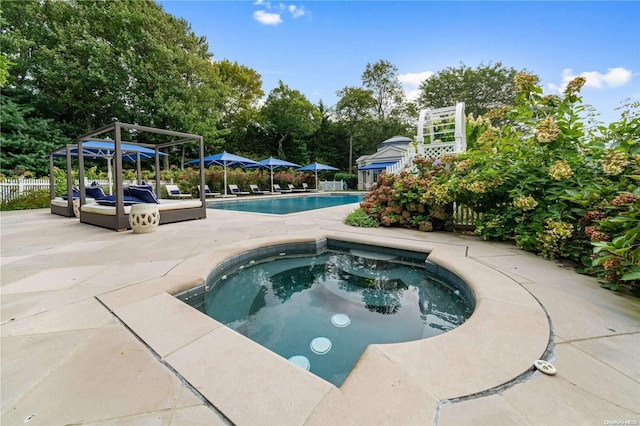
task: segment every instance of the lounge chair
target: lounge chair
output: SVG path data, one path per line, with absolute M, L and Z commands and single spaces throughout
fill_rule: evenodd
M 273 186 L 274 192 L 279 193 L 289 193 L 294 192 L 290 189 L 283 189 L 278 185 L 280 184 L 273 184 Z
M 166 185 L 166 187 L 169 199 L 170 198 L 175 198 L 179 199 L 188 198 L 192 198 L 191 194 L 187 194 L 181 193 L 177 185 L 169 184 Z
M 217 197 L 221 196 L 221 193 L 217 192 L 212 192 L 206 183 L 204 186 L 204 193 L 206 198 L 210 198 Z M 198 185 L 198 192 L 200 195 L 200 185 Z
M 252 194 L 261 195 L 267 194 L 271 194 L 271 192 L 267 191 L 260 190 L 258 186 L 256 185 L 251 184 L 249 186 Z
M 291 184 L 288 184 L 288 187 L 291 192 L 308 192 L 305 189 L 293 187 L 295 186 Z
M 250 195 L 250 192 L 244 191 L 240 191 L 237 185 L 231 184 L 228 185 L 231 194 L 236 195 Z
M 302 183 L 302 187 L 305 191 L 310 192 L 318 192 L 318 189 L 314 189 L 310 188 L 309 187 L 307 183 Z

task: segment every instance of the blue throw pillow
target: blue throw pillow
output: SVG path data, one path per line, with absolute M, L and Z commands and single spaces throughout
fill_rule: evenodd
M 92 198 L 97 199 L 101 198 L 105 196 L 104 192 L 100 186 L 95 187 L 93 186 L 89 186 L 91 187 L 86 187 L 85 190 L 86 196 Z
M 74 200 L 75 198 L 80 198 L 80 191 L 78 187 L 72 187 L 72 192 Z M 67 200 L 68 198 L 68 194 L 63 194 L 61 197 L 62 199 Z
M 149 185 L 143 185 L 137 186 L 131 185 L 128 187 L 130 195 L 141 200 L 146 203 L 152 203 L 159 204 L 159 200 Z
M 115 195 L 108 195 L 96 200 L 96 203 L 107 206 L 115 206 L 116 202 L 115 201 Z M 133 204 L 144 203 L 145 201 L 135 197 L 129 196 L 125 196 L 123 201 L 125 206 L 129 206 Z

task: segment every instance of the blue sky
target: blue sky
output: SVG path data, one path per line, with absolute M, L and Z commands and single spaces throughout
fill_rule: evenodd
M 616 120 L 620 113 L 613 110 L 625 99 L 640 100 L 640 2 L 600 2 L 586 1 L 552 2 L 364 1 L 193 1 L 159 0 L 165 11 L 188 21 L 197 35 L 205 36 L 215 60 L 228 59 L 249 67 L 261 74 L 265 93 L 269 93 L 281 80 L 289 87 L 300 91 L 315 104 L 321 99 L 327 105 L 334 105 L 337 100 L 336 91 L 346 86 L 360 86 L 362 73 L 367 64 L 383 59 L 395 64 L 408 96 L 414 94 L 420 81 L 445 68 L 502 62 L 506 68 L 525 69 L 539 76 L 546 93 L 558 93 L 571 78 L 580 75 L 587 77 L 587 84 L 582 91 L 584 102 L 592 105 L 601 113 L 600 120 L 607 122 Z

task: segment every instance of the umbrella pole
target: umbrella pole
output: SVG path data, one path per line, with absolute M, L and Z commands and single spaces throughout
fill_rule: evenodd
M 316 168 L 315 175 L 315 187 L 317 191 L 318 189 L 318 177 L 317 170 Z
M 224 166 L 224 192 L 225 198 L 227 195 L 227 165 L 225 161 Z
M 273 168 L 270 168 L 271 180 L 271 185 L 270 192 L 273 192 L 274 191 L 273 174 Z
M 107 157 L 108 173 L 109 191 L 109 195 L 113 195 L 112 181 L 113 177 L 112 174 L 111 159 L 114 157 Z

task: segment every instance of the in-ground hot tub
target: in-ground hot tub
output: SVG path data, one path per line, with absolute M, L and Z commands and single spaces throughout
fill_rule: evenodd
M 194 298 L 187 291 L 179 296 L 218 321 L 305 369 L 337 386 L 342 384 L 368 345 L 407 342 L 435 336 L 451 330 L 465 322 L 473 311 L 476 301 L 466 284 L 452 274 L 443 274 L 441 269 L 433 268 L 429 273 L 426 253 L 364 245 L 335 240 L 326 240 L 321 243 L 277 245 L 247 252 L 215 268 L 208 277 L 204 293 Z
M 288 235 L 271 235 L 258 238 L 241 239 L 191 255 L 165 275 L 101 295 L 99 299 L 169 367 L 231 421 L 237 424 L 329 424 L 380 423 L 392 424 L 431 423 L 437 420 L 440 406 L 455 400 L 503 390 L 533 373 L 533 361 L 547 358 L 553 341 L 549 319 L 539 302 L 521 285 L 508 274 L 468 255 L 467 245 L 455 238 L 440 238 L 437 234 L 410 238 L 415 234 L 395 229 L 385 230 L 384 235 L 336 231 L 317 232 L 311 229 Z M 397 249 L 401 253 L 428 253 L 426 269 L 462 290 L 469 288 L 475 303 L 473 314 L 464 324 L 448 332 L 428 338 L 398 343 L 369 345 L 340 388 L 299 367 L 174 297 L 178 295 L 203 309 L 206 283 L 213 270 L 232 270 L 257 258 L 274 254 L 273 246 L 280 252 L 307 250 L 313 253 L 327 244 L 327 240 Z

